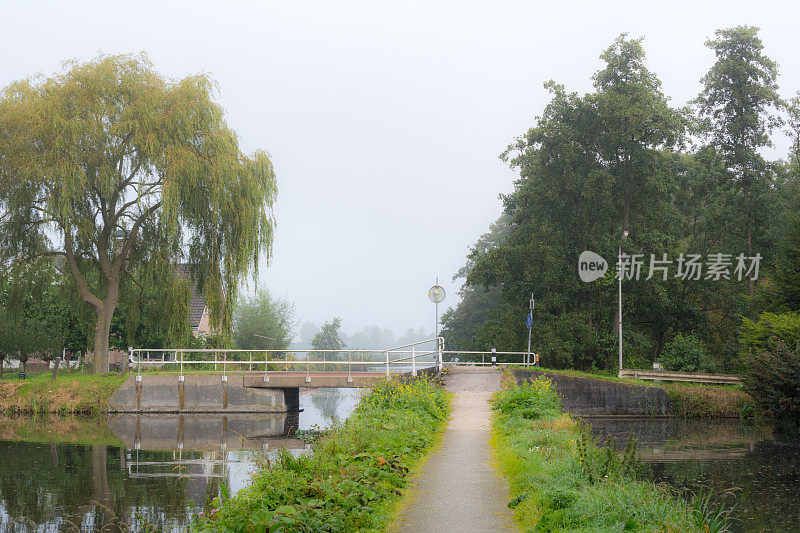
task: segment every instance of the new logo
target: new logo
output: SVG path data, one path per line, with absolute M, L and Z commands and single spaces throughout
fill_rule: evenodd
M 584 251 L 579 255 L 578 268 L 578 273 L 581 280 L 588 283 L 596 280 L 604 276 L 608 269 L 608 264 L 604 258 L 594 252 L 588 251 Z

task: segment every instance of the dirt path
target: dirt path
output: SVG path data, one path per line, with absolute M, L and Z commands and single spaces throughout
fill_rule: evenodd
M 444 435 L 440 448 L 429 458 L 422 471 L 412 483 L 411 501 L 388 531 L 397 532 L 475 532 L 516 531 L 511 510 L 506 506 L 509 500 L 506 482 L 492 466 L 493 459 L 488 441 L 490 433 L 490 397 L 500 386 L 500 374 L 496 368 L 456 368 L 445 380 L 446 388 L 455 393 L 452 416 Z

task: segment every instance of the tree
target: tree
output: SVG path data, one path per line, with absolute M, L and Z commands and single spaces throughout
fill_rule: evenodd
M 785 106 L 778 94 L 777 76 L 778 72 L 777 64 L 762 53 L 763 44 L 757 34 L 759 29 L 748 25 L 715 31 L 716 38 L 705 43 L 715 52 L 717 61 L 702 79 L 703 90 L 696 100 L 704 126 L 714 147 L 723 157 L 732 186 L 730 190 L 731 202 L 736 207 L 728 214 L 733 220 L 741 221 L 740 242 L 742 237 L 747 255 L 753 255 L 754 243 L 762 245 L 769 186 L 768 167 L 758 150 L 771 144 L 769 133 L 781 124 L 781 119 L 775 112 Z M 753 296 L 754 287 L 753 280 L 748 280 L 749 296 Z
M 796 212 L 787 222 L 788 229 L 780 246 L 776 263 L 775 282 L 780 303 L 784 304 L 791 310 L 800 311 L 800 212 Z
M 264 349 L 287 349 L 292 341 L 295 315 L 294 305 L 285 299 L 273 298 L 267 290 L 261 290 L 254 297 L 241 299 L 237 307 L 234 319 L 234 341 L 237 348 L 257 350 Z
M 176 263 L 185 261 L 205 296 L 214 327 L 229 333 L 238 287 L 251 268 L 256 269 L 260 252 L 270 253 L 273 227 L 272 208 L 276 193 L 275 175 L 267 154 L 259 151 L 249 157 L 240 151 L 236 134 L 226 125 L 222 108 L 213 100 L 214 84 L 207 75 L 196 75 L 172 82 L 156 72 L 146 56 L 102 56 L 86 63 L 68 63 L 64 72 L 47 79 L 27 79 L 11 84 L 0 93 L 0 216 L 0 257 L 10 262 L 43 255 L 63 255 L 81 298 L 93 307 L 95 372 L 107 371 L 110 326 L 122 292 L 129 286 L 154 281 L 167 287 L 181 283 L 174 275 Z M 186 292 L 165 290 L 164 294 L 184 297 Z M 171 309 L 186 309 L 165 302 L 165 314 Z
M 461 321 L 482 320 L 482 325 L 469 335 L 482 343 L 520 350 L 525 349 L 527 336 L 524 320 L 531 291 L 537 296 L 533 347 L 549 365 L 609 367 L 617 321 L 614 288 L 610 275 L 592 284 L 581 283 L 575 273 L 578 257 L 583 250 L 593 250 L 608 258 L 615 257 L 622 232 L 627 229 L 632 234 L 626 245 L 628 253 L 667 248 L 674 243 L 662 230 L 676 215 L 671 201 L 674 189 L 672 148 L 680 141 L 687 124 L 682 112 L 671 108 L 656 76 L 646 68 L 640 39 L 630 39 L 622 34 L 601 56 L 607 65 L 594 76 L 594 91 L 583 96 L 567 92 L 563 86 L 548 82 L 552 98 L 532 129 L 510 146 L 501 157 L 520 173 L 514 192 L 503 198 L 509 227 L 493 245 L 474 249 L 468 260 L 467 286 L 480 286 L 501 292 L 491 311 L 469 308 L 479 296 L 490 301 L 491 292 L 477 291 L 447 318 L 446 330 L 454 331 Z M 633 287 L 628 290 L 628 302 L 660 303 L 660 294 Z M 666 325 L 651 324 L 656 337 Z M 641 351 L 652 350 L 652 345 L 641 345 Z
M 346 347 L 340 333 L 341 319 L 335 316 L 331 321 L 323 323 L 319 331 L 314 337 L 312 341 L 312 349 L 317 350 L 340 350 Z M 324 353 L 325 358 L 331 360 L 339 359 L 338 353 L 333 352 Z

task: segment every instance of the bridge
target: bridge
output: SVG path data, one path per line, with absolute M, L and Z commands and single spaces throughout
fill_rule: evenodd
M 440 337 L 382 350 L 302 350 L 182 349 L 130 349 L 129 360 L 133 374 L 109 399 L 109 411 L 119 413 L 284 412 L 296 410 L 299 406 L 299 388 L 304 387 L 356 388 L 371 387 L 378 381 L 386 379 L 407 379 L 422 374 L 433 376 L 439 373 L 444 365 L 516 365 L 529 363 L 526 352 L 472 352 L 444 350 L 444 340 Z

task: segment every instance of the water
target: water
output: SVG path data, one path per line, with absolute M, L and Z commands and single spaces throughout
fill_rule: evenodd
M 603 443 L 610 437 L 614 438 L 618 447 L 624 447 L 630 434 L 636 439 L 641 459 L 651 465 L 656 481 L 665 482 L 691 496 L 701 489 L 715 491 L 714 501 L 721 505 L 734 506 L 732 524 L 736 532 L 800 532 L 800 443 L 786 441 L 775 437 L 770 426 L 745 424 L 737 420 L 620 419 L 586 419 L 598 441 Z
M 362 391 L 358 389 L 301 389 L 299 414 L 187 415 L 114 415 L 105 420 L 86 420 L 52 417 L 46 419 L 0 418 L 0 533 L 67 531 L 141 531 L 149 527 L 169 531 L 185 531 L 192 518 L 220 494 L 222 484 L 233 494 L 246 486 L 260 458 L 285 448 L 296 454 L 309 452 L 306 443 L 295 436 L 297 430 L 314 430 L 351 415 Z

